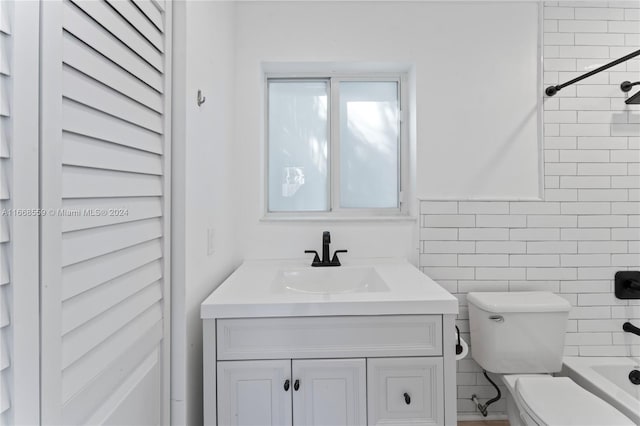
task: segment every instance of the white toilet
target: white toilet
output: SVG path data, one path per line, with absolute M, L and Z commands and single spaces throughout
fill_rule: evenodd
M 550 375 L 561 370 L 565 334 L 570 304 L 564 299 L 550 292 L 495 292 L 473 293 L 468 294 L 472 358 L 486 371 L 500 374 L 508 390 L 507 405 L 510 426 L 533 425 L 564 426 L 604 426 L 635 425 L 632 421 L 609 404 L 582 388 L 567 377 L 554 377 Z

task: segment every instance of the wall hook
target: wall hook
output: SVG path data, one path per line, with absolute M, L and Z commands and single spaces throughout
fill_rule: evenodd
M 206 101 L 206 97 L 203 96 L 201 90 L 198 90 L 197 95 L 197 105 L 200 107 Z

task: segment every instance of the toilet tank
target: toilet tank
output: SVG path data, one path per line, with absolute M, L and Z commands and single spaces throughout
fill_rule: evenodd
M 561 371 L 565 335 L 569 310 L 571 306 L 568 301 L 550 292 L 473 292 L 467 294 L 471 337 L 471 357 L 484 369 L 490 372 L 506 374 L 515 373 L 552 373 Z

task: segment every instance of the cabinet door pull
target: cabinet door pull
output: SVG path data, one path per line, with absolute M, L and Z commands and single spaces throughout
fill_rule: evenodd
M 293 386 L 295 391 L 298 391 L 299 387 L 299 381 L 300 380 L 296 379 Z
M 284 390 L 287 391 L 289 390 L 290 385 L 290 381 L 291 380 L 287 379 L 284 384 Z
M 409 394 L 405 392 L 403 395 L 404 397 L 405 402 L 408 406 L 411 402 L 411 399 Z

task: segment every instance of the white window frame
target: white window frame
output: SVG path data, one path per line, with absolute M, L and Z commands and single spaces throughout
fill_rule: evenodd
M 264 112 L 264 185 L 263 189 L 264 209 L 264 218 L 268 220 L 288 219 L 297 220 L 340 219 L 378 219 L 409 218 L 408 191 L 409 187 L 409 172 L 408 103 L 408 77 L 406 73 L 395 73 L 363 72 L 354 74 L 334 73 L 265 73 L 264 80 L 265 95 Z M 328 87 L 328 109 L 329 114 L 327 122 L 328 130 L 328 176 L 329 182 L 327 186 L 329 205 L 329 211 L 269 211 L 269 80 L 287 81 L 326 80 Z M 399 110 L 398 196 L 398 207 L 386 208 L 340 208 L 340 128 L 338 123 L 340 122 L 339 82 L 368 82 L 394 82 L 398 83 Z

